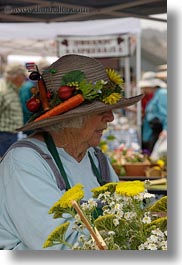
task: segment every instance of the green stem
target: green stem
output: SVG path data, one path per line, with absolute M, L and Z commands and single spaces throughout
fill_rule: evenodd
M 53 245 L 58 245 L 63 244 L 67 246 L 71 249 L 72 247 L 72 245 L 67 242 L 63 239 L 61 240 L 60 240 L 56 242 L 54 240 Z

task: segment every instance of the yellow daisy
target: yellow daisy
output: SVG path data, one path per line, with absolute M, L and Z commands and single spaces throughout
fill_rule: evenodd
M 71 208 L 72 206 L 72 202 L 73 200 L 77 201 L 81 200 L 84 196 L 83 185 L 78 183 L 73 187 L 64 193 L 62 197 L 52 206 L 49 212 L 49 213 L 53 213 L 56 209 L 60 210 L 60 208 L 66 209 L 67 208 Z
M 130 196 L 134 196 L 142 192 L 144 192 L 145 188 L 144 183 L 140 181 L 128 181 L 126 182 L 122 182 L 118 183 L 118 185 L 116 187 L 116 193 L 120 194 L 121 195 Z
M 112 105 L 118 102 L 121 98 L 122 97 L 121 94 L 117 93 L 113 93 L 103 99 L 103 101 L 105 104 L 109 104 Z
M 123 82 L 123 80 L 119 74 L 114 70 L 109 68 L 110 69 L 106 69 L 106 72 L 110 80 L 116 84 L 121 85 Z

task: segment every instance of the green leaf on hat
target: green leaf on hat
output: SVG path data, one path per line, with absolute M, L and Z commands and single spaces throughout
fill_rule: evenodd
M 80 82 L 84 80 L 86 78 L 84 73 L 82 71 L 78 70 L 73 70 L 75 71 L 71 71 L 66 74 L 62 77 L 62 80 L 61 85 L 67 85 L 68 83 L 75 82 Z

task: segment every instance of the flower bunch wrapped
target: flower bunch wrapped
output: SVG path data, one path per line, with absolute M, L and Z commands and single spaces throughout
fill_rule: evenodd
M 111 250 L 167 250 L 167 218 L 166 214 L 167 210 L 167 197 L 165 196 L 156 201 L 155 195 L 148 193 L 147 188 L 149 184 L 149 181 L 144 182 L 140 181 L 127 181 L 129 182 L 109 183 L 92 189 L 93 197 L 86 202 L 82 202 L 84 194 L 82 185 L 78 184 L 66 192 L 60 200 L 54 204 L 49 213 L 54 214 L 54 218 L 62 218 L 65 213 L 70 214 L 74 219 L 74 226 L 72 226 L 72 230 L 79 232 L 78 240 L 73 245 L 69 245 L 70 249 L 83 250 L 92 250 L 96 249 Z M 67 221 L 54 230 L 48 237 L 44 244 L 44 247 L 48 247 L 57 244 L 68 244 L 65 241 L 65 236 L 70 223 Z M 88 229 L 90 235 L 85 235 L 85 229 Z

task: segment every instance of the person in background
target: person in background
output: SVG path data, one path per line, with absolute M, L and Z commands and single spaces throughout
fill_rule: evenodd
M 0 79 L 0 156 L 3 156 L 4 154 L 10 146 L 12 144 L 17 141 L 18 137 L 18 132 L 17 134 L 16 128 L 23 125 L 23 112 L 19 95 L 20 89 L 22 85 L 26 80 L 26 75 L 27 73 L 25 67 L 21 64 L 17 63 L 13 63 L 7 65 L 5 69 L 3 78 Z
M 59 220 L 53 218 L 48 213 L 51 206 L 70 188 L 79 183 L 84 186 L 84 200 L 89 200 L 92 194 L 91 189 L 109 182 L 118 182 L 119 180 L 107 157 L 98 148 L 101 137 L 109 122 L 114 121 L 113 110 L 118 109 L 137 103 L 143 95 L 127 98 L 122 97 L 122 77 L 112 69 L 106 69 L 100 62 L 93 58 L 74 54 L 61 57 L 45 70 L 42 75 L 45 86 L 40 86 L 39 91 L 41 95 L 45 94 L 41 101 L 41 106 L 33 120 L 18 130 L 23 131 L 35 130 L 33 134 L 14 144 L 0 163 L 0 249 L 19 250 L 42 250 L 44 241 L 52 230 L 66 220 L 70 221 L 71 227 L 66 233 L 65 238 L 70 243 L 76 242 L 80 234 L 73 229 L 74 221 L 69 215 Z M 69 248 L 64 244 L 46 248 L 52 250 L 65 250 Z M 52 96 L 48 98 L 44 92 L 49 92 Z
M 32 112 L 28 110 L 27 106 L 27 102 L 32 96 L 37 89 L 36 84 L 37 83 L 29 80 L 25 80 L 19 90 L 19 96 L 22 108 L 23 114 L 23 124 L 27 124 L 26 123 L 30 118 L 32 114 Z
M 155 144 L 159 137 L 162 137 L 167 136 L 167 86 L 165 82 L 155 77 L 155 73 L 153 72 L 146 72 L 143 79 L 139 82 L 139 85 L 145 94 L 149 95 L 148 101 L 145 105 L 145 108 L 143 116 L 142 131 L 142 149 L 144 150 L 148 150 L 150 154 L 151 153 Z
M 142 113 L 142 118 L 144 118 L 145 112 L 146 107 L 148 103 L 152 98 L 154 94 L 154 91 L 150 88 L 152 87 L 148 87 L 148 80 L 151 80 L 156 78 L 156 76 L 155 72 L 149 71 L 148 71 L 143 74 L 142 79 L 139 84 L 139 85 L 141 89 L 141 91 L 144 95 L 144 96 L 141 101 Z
M 22 106 L 23 112 L 23 123 L 26 124 L 29 120 L 32 115 L 32 113 L 27 107 L 27 102 L 35 93 L 36 95 L 37 89 L 38 91 L 37 82 L 32 80 L 31 80 L 27 78 L 20 88 L 19 93 L 20 101 Z M 49 63 L 47 60 L 43 59 L 38 62 L 38 68 L 41 74 L 44 69 L 45 67 L 49 65 Z M 28 135 L 30 133 L 29 131 Z

